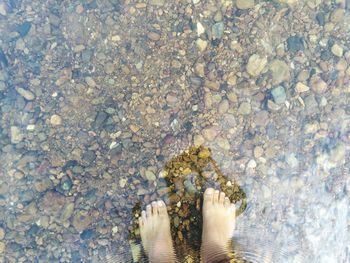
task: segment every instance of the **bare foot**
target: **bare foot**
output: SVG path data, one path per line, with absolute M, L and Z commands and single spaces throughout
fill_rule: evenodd
M 139 224 L 142 242 L 145 251 L 150 261 L 150 262 L 163 263 L 168 263 L 175 262 L 175 255 L 172 242 L 170 230 L 170 222 L 165 203 L 162 200 L 157 202 L 152 202 L 152 205 L 147 205 L 146 211 L 143 210 L 140 218 L 139 219 Z
M 212 188 L 207 188 L 204 194 L 203 213 L 203 223 L 202 242 L 201 255 L 204 262 L 214 262 L 229 259 L 228 255 L 233 250 L 230 247 L 230 243 L 235 227 L 235 205 L 231 203 L 228 197 L 227 198 L 223 192 L 216 191 Z

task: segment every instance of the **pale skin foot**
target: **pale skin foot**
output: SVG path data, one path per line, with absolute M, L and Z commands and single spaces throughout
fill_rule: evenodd
M 235 205 L 231 203 L 228 197 L 222 192 L 217 191 L 212 188 L 207 188 L 204 194 L 203 211 L 203 223 L 202 242 L 201 255 L 203 262 L 224 262 L 230 259 L 228 256 L 231 251 L 230 244 L 233 234 L 235 226 Z
M 139 219 L 139 225 L 142 242 L 143 247 L 151 263 L 171 263 L 175 262 L 175 254 L 171 237 L 170 228 L 170 222 L 165 203 L 162 201 L 158 201 L 146 206 L 146 211 L 143 210 Z

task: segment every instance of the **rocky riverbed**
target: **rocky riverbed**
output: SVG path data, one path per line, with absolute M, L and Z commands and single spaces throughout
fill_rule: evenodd
M 172 189 L 166 187 L 164 169 L 168 162 L 188 149 L 202 145 L 210 148 L 212 156 L 227 182 L 234 182 L 244 190 L 248 207 L 237 219 L 237 249 L 243 258 L 259 262 L 350 262 L 350 179 L 349 175 L 350 119 L 350 0 L 168 0 L 97 0 L 77 1 L 0 0 L 0 262 L 98 262 L 109 257 L 118 263 L 137 258 L 141 248 L 133 236 L 133 222 L 139 208 L 152 200 L 170 197 Z M 179 198 L 173 208 L 169 203 L 169 211 L 185 211 Z M 193 187 L 187 182 L 187 190 Z

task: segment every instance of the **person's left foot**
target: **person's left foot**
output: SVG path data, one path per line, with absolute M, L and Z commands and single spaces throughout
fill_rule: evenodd
M 162 200 L 157 202 L 152 202 L 152 205 L 147 205 L 146 211 L 143 210 L 140 218 L 139 219 L 139 225 L 143 247 L 150 261 L 150 262 L 161 263 L 170 263 L 175 262 L 175 255 L 172 242 L 170 230 L 170 222 L 165 203 Z

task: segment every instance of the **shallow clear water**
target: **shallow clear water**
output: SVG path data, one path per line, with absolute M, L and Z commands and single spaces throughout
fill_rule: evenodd
M 166 201 L 173 225 L 183 234 L 173 231 L 174 239 L 185 234 L 183 242 L 191 244 L 195 249 L 183 249 L 193 257 L 185 262 L 198 261 L 201 194 L 209 184 L 228 192 L 235 184 L 244 193 L 247 205 L 243 213 L 238 216 L 233 244 L 237 257 L 252 262 L 350 262 L 349 156 L 350 140 L 350 21 L 349 0 L 274 0 L 270 1 L 192 0 L 167 1 L 161 0 L 138 1 L 124 0 L 54 1 L 0 0 L 0 262 L 126 262 L 136 260 L 141 252 L 135 219 L 147 203 L 160 198 Z M 198 176 L 198 171 L 182 171 L 186 182 L 174 182 L 172 173 L 165 175 L 169 162 L 187 150 L 202 145 L 210 148 L 211 155 L 222 175 L 218 177 L 210 164 Z

